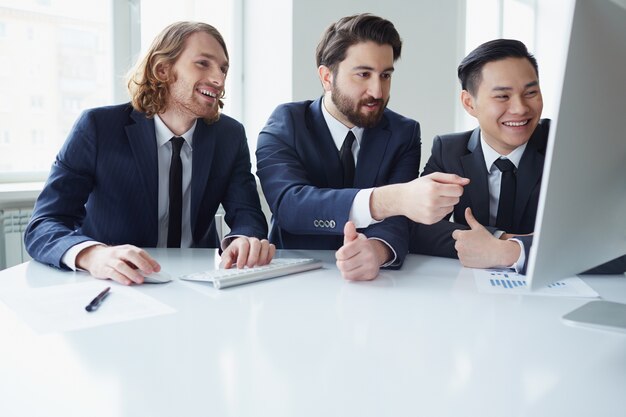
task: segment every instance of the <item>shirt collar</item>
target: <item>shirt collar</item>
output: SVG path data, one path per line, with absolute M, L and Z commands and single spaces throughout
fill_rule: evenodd
M 486 166 L 488 172 L 490 172 L 495 161 L 503 157 L 510 160 L 514 164 L 516 168 L 518 168 L 522 156 L 527 145 L 527 142 L 521 145 L 505 156 L 500 154 L 496 151 L 484 140 L 481 131 L 480 135 L 480 139 Z
M 328 112 L 324 103 L 326 96 L 324 96 L 321 103 L 322 113 L 337 149 L 340 149 L 344 141 L 347 134 L 350 130 L 354 133 L 357 142 L 359 146 L 360 146 L 363 135 L 365 129 L 361 127 L 356 126 L 350 129 L 338 120 Z
M 171 140 L 176 135 L 169 129 L 158 115 L 154 115 L 155 125 L 155 131 L 157 143 L 158 147 L 162 146 Z M 194 131 L 197 124 L 197 119 L 196 121 L 189 130 L 181 135 L 189 145 L 192 148 L 192 140 Z

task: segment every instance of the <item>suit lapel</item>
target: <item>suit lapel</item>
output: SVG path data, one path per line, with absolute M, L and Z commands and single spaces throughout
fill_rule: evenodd
M 466 186 L 467 190 L 465 192 L 470 198 L 474 216 L 482 225 L 489 225 L 489 202 L 488 175 L 485 164 L 484 155 L 480 143 L 480 129 L 475 129 L 472 133 L 468 142 L 467 148 L 469 153 L 461 158 L 461 162 L 465 176 L 470 179 L 470 184 Z
M 214 156 L 218 133 L 215 127 L 219 122 L 209 126 L 202 119 L 198 119 L 193 138 L 192 168 L 193 172 L 191 182 L 191 231 L 195 230 L 195 225 L 199 210 L 201 200 L 208 182 Z
M 391 132 L 388 128 L 389 123 L 387 117 L 383 116 L 382 120 L 376 127 L 369 129 L 365 129 L 360 146 L 355 173 L 355 188 L 368 188 L 375 184 L 376 177 L 378 174 L 378 167 L 382 167 L 382 163 L 389 140 L 391 136 Z
M 306 119 L 307 123 L 307 130 L 311 132 L 313 145 L 316 151 L 317 160 L 316 167 L 317 172 L 313 177 L 318 178 L 325 177 L 329 188 L 343 188 L 343 171 L 337 148 L 334 142 L 322 113 L 321 107 L 322 103 L 322 99 L 320 98 L 311 103 L 309 107 L 309 117 Z
M 141 183 L 146 191 L 147 199 L 146 207 L 154 207 L 154 210 L 148 212 L 154 215 L 155 225 L 158 217 L 158 163 L 156 137 L 154 124 L 154 120 L 146 118 L 144 114 L 133 110 L 130 116 L 136 123 L 127 125 L 125 129 L 128 137 L 129 143 L 133 153 L 133 156 L 138 168 Z

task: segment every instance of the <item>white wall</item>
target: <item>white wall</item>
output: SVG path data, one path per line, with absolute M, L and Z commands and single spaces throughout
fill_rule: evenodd
M 244 50 L 243 61 L 243 80 L 242 95 L 243 99 L 242 120 L 245 126 L 253 162 L 253 171 L 255 171 L 255 154 L 257 136 L 271 113 L 278 104 L 292 101 L 292 59 L 293 55 L 292 26 L 292 0 L 243 0 L 243 46 Z
M 316 71 L 314 53 L 322 32 L 331 23 L 344 16 L 364 12 L 370 12 L 393 21 L 403 40 L 402 58 L 396 63 L 389 107 L 395 111 L 419 121 L 422 128 L 422 168 L 429 156 L 433 135 L 454 131 L 459 89 L 455 70 L 463 54 L 464 12 L 465 0 L 442 0 L 435 2 L 423 0 L 390 0 L 382 2 L 378 0 L 320 0 L 312 2 L 300 0 L 247 0 L 245 6 L 244 37 L 245 41 L 244 72 L 244 120 L 252 149 L 256 146 L 256 137 L 274 108 L 282 102 L 314 99 L 321 95 L 322 91 Z

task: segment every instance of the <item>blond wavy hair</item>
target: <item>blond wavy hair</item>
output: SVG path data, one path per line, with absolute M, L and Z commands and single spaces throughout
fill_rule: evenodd
M 200 22 L 181 21 L 172 24 L 167 27 L 155 38 L 146 54 L 129 73 L 127 79 L 127 85 L 133 108 L 144 113 L 150 118 L 165 111 L 167 99 L 169 95 L 169 85 L 171 81 L 167 78 L 163 79 L 158 75 L 158 68 L 162 65 L 172 67 L 184 49 L 185 42 L 189 36 L 197 32 L 205 32 L 214 37 L 223 49 L 228 60 L 228 52 L 223 37 L 216 28 L 208 24 Z M 224 90 L 219 100 L 219 109 L 223 108 Z

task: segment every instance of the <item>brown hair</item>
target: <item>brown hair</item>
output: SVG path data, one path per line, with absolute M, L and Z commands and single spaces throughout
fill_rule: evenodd
M 165 111 L 169 90 L 169 80 L 160 78 L 157 71 L 160 65 L 166 65 L 173 66 L 184 49 L 185 42 L 189 36 L 197 32 L 205 32 L 214 37 L 223 49 L 228 60 L 228 53 L 224 39 L 216 28 L 206 23 L 184 21 L 174 23 L 165 28 L 154 40 L 146 54 L 129 73 L 127 86 L 129 91 L 133 108 L 146 114 L 148 118 Z M 223 108 L 223 101 L 219 99 L 219 107 Z M 224 91 L 220 97 L 224 98 Z
M 332 73 L 336 73 L 339 63 L 345 59 L 348 48 L 360 42 L 372 41 L 380 45 L 391 45 L 393 52 L 393 56 L 394 62 L 401 57 L 402 40 L 394 26 L 390 21 L 368 13 L 361 14 L 345 17 L 330 25 L 323 34 L 316 51 L 316 62 L 318 67 L 323 65 L 331 69 Z

